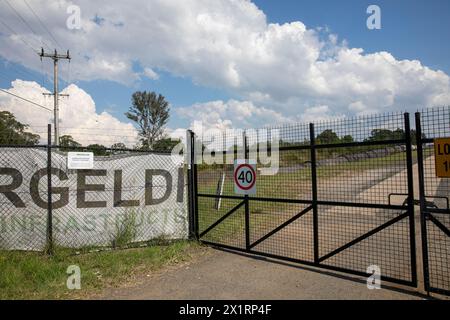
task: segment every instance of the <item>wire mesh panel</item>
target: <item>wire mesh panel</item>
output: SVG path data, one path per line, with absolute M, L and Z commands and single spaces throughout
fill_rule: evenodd
M 214 243 L 245 249 L 245 214 L 243 201 L 239 199 L 234 199 L 222 198 L 220 206 L 219 208 L 217 204 L 217 198 L 211 197 L 199 197 L 198 208 L 201 213 L 199 216 L 199 232 L 202 239 Z
M 412 231 L 414 222 L 412 218 L 413 211 L 412 202 L 408 202 L 412 177 L 412 153 L 408 148 L 410 133 L 405 122 L 405 116 L 402 112 L 322 122 L 315 125 L 317 192 L 318 203 L 328 203 L 332 205 L 319 205 L 317 219 L 317 233 L 318 259 L 320 264 L 361 273 L 365 273 L 368 267 L 377 266 L 384 278 L 415 284 L 415 263 L 411 245 L 414 244 Z M 404 206 L 403 210 L 393 210 L 392 206 Z
M 439 293 L 450 294 L 450 212 L 449 208 L 450 186 L 450 178 L 437 177 L 435 164 L 437 159 L 435 152 L 434 138 L 450 138 L 450 107 L 424 109 L 420 114 L 421 134 L 423 159 L 422 163 L 423 169 L 423 182 L 422 186 L 424 195 L 423 211 L 425 228 L 423 229 L 425 240 L 425 262 L 428 272 L 427 276 L 429 290 L 434 291 Z
M 310 206 L 303 204 L 297 204 L 281 202 L 255 201 L 250 201 L 250 238 L 253 250 L 273 255 L 294 259 L 313 262 L 313 236 L 312 213 Z
M 314 124 L 316 136 L 316 145 L 327 144 L 336 144 L 353 142 L 398 140 L 404 139 L 404 114 L 400 112 L 391 113 L 377 114 L 323 121 Z
M 40 169 L 46 172 L 47 158 L 47 153 L 46 148 L 34 147 L 20 148 L 0 147 L 0 249 L 21 250 L 30 250 L 41 251 L 46 247 L 47 219 L 47 180 L 42 185 L 38 180 Z
M 233 155 L 232 159 L 257 160 L 256 193 L 245 197 L 235 194 L 232 161 L 219 163 L 197 162 L 198 217 L 200 224 L 199 232 L 201 240 L 268 256 L 282 258 L 362 275 L 367 274 L 367 268 L 376 264 L 384 279 L 410 285 L 416 284 L 412 184 L 412 166 L 416 158 L 412 152 L 409 119 L 403 112 L 352 118 L 345 118 L 313 124 L 292 124 L 259 129 L 240 130 L 241 141 L 230 146 L 228 133 L 217 134 L 205 144 L 196 145 L 197 157 L 204 152 L 211 153 L 211 148 L 215 149 L 215 155 Z
M 450 138 L 450 110 L 449 106 L 444 108 L 426 109 L 421 112 L 422 137 L 425 141 L 422 146 L 423 150 L 424 178 L 424 186 L 425 196 L 439 208 L 447 209 L 447 200 L 449 196 L 450 188 L 450 178 L 439 178 L 436 176 L 434 143 L 434 139 L 439 138 Z
M 198 183 L 198 193 L 203 194 L 234 195 L 233 174 L 233 165 L 224 164 L 210 165 L 198 165 L 197 174 Z
M 292 124 L 283 126 L 276 126 L 260 130 L 262 130 L 263 134 L 258 130 L 245 130 L 248 142 L 249 158 L 257 160 L 257 174 L 256 187 L 257 191 L 256 196 L 263 198 L 296 199 L 311 200 L 312 196 L 311 189 L 311 153 L 309 148 L 310 142 L 309 124 Z M 272 140 L 279 139 L 277 144 Z M 264 141 L 265 137 L 269 142 Z M 255 145 L 259 147 L 258 151 Z
M 362 272 L 366 272 L 367 268 L 374 265 L 380 269 L 382 275 L 390 278 L 411 281 L 411 255 L 409 225 L 409 218 L 403 211 L 395 210 L 337 206 L 319 206 L 319 248 L 321 263 L 341 268 Z M 378 232 L 370 233 L 378 228 Z
M 257 164 L 256 197 L 269 198 L 290 199 L 312 200 L 311 183 L 311 173 L 310 150 L 280 150 L 279 155 L 280 159 L 279 164 L 273 168 L 266 167 L 269 173 L 265 174 L 262 168 L 264 168 L 258 160 Z
M 388 204 L 390 200 L 399 204 L 406 199 L 408 188 L 407 178 L 406 153 L 404 146 L 387 146 L 380 145 L 376 149 L 364 147 L 330 148 L 317 150 L 320 157 L 324 157 L 323 153 L 328 153 L 328 158 L 317 161 L 318 192 L 318 199 L 325 201 L 336 201 L 381 204 Z M 391 196 L 393 193 L 405 195 L 403 197 L 397 196 L 398 197 Z
M 407 195 L 406 145 L 405 144 L 404 115 L 400 113 L 377 115 L 323 122 L 315 125 L 317 152 L 316 150 L 318 186 L 318 199 L 325 201 L 336 201 L 381 204 L 388 204 L 391 193 L 404 194 L 403 198 L 396 197 L 391 200 L 398 202 L 404 201 Z M 399 140 L 398 144 L 393 144 L 392 140 Z M 339 144 L 345 144 L 342 146 L 332 147 Z M 389 142 L 384 145 L 383 141 Z
M 428 264 L 429 280 L 430 286 L 436 289 L 442 293 L 450 294 L 450 237 L 448 233 L 447 234 L 434 222 L 428 220 L 426 229 L 427 233 Z M 448 230 L 450 230 L 450 215 L 434 214 L 431 216 Z

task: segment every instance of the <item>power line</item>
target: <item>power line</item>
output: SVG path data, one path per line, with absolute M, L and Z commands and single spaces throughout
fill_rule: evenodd
M 32 46 L 19 35 L 8 25 L 3 21 L 1 19 L 0 21 L 10 32 L 18 37 L 22 42 L 29 47 L 37 54 L 39 54 L 38 50 L 34 49 L 33 46 Z
M 6 81 L 8 84 L 9 85 L 11 81 L 11 79 L 7 77 L 3 74 L 0 73 L 0 78 L 2 78 L 2 80 Z
M 111 137 L 119 137 L 132 138 L 136 138 L 137 136 L 136 134 L 135 136 L 125 135 L 121 134 L 121 135 L 104 134 L 98 133 L 87 133 L 77 132 L 69 130 L 61 130 L 69 134 L 69 133 L 71 134 L 85 136 L 91 136 L 94 134 L 95 134 L 97 138 L 98 136 Z M 105 132 L 108 130 L 104 130 Z
M 20 99 L 21 99 L 34 105 L 47 110 L 51 112 L 52 112 L 52 110 L 46 107 L 36 103 L 32 101 L 17 95 L 10 92 L 6 90 L 0 88 L 0 92 L 1 91 L 8 94 Z
M 33 46 L 28 42 L 20 35 L 10 26 L 5 22 L 0 19 L 0 23 L 14 35 L 17 37 L 36 54 L 40 55 L 39 51 L 33 48 Z M 24 72 L 25 73 L 33 78 L 36 76 L 32 74 L 26 70 L 22 70 L 15 68 L 13 64 L 10 65 L 10 67 L 13 67 L 17 72 L 22 73 L 22 77 Z M 49 77 L 47 71 L 44 71 L 44 67 L 42 61 L 41 62 L 41 71 L 43 78 L 48 79 Z M 42 86 L 46 86 L 43 80 L 42 82 Z
M 92 131 L 97 130 L 104 131 L 105 129 L 94 128 L 74 127 L 61 127 L 62 129 L 73 130 L 87 130 Z M 131 129 L 114 129 L 108 128 L 107 131 L 112 131 L 129 132 L 138 132 L 138 129 L 135 130 Z M 45 127 L 44 125 L 43 127 Z
M 4 63 L 5 68 L 10 69 L 12 70 L 10 71 L 15 71 L 16 75 L 15 75 L 18 79 L 21 78 L 25 79 L 25 78 L 29 77 L 33 79 L 37 78 L 36 77 L 36 75 L 29 71 L 24 67 L 22 69 L 17 66 L 16 66 L 14 62 L 6 61 L 6 63 Z M 36 71 L 31 70 L 34 72 Z
M 12 85 L 13 80 L 12 80 L 15 76 L 15 79 L 25 79 L 29 76 L 24 73 L 19 73 L 20 69 L 16 69 L 17 73 L 12 74 L 13 78 L 11 78 L 7 76 L 3 73 L 0 73 L 0 77 L 5 81 L 6 81 L 8 85 Z M 33 75 L 32 77 L 34 77 Z
M 0 19 L 0 23 L 13 35 L 14 35 L 18 38 L 35 53 L 38 54 L 40 53 L 35 49 L 33 47 L 29 42 L 24 39 L 22 35 L 20 35 L 10 26 L 7 23 Z M 9 68 L 12 68 L 21 75 L 18 76 L 23 77 L 30 76 L 31 78 L 35 78 L 35 75 L 25 69 L 20 69 L 14 66 L 14 62 L 8 65 Z
M 70 127 L 60 126 L 61 129 L 68 130 L 80 130 L 99 131 L 105 131 L 105 130 L 109 132 L 111 131 L 130 132 L 138 132 L 138 129 L 134 130 L 135 129 L 115 129 L 109 128 L 105 129 L 97 128 L 76 127 Z M 39 127 L 46 128 L 48 127 L 43 125 L 41 126 L 33 126 L 35 127 Z
M 8 5 L 14 12 L 19 18 L 30 30 L 38 39 L 39 37 L 30 25 L 22 16 L 10 3 L 8 0 L 5 0 L 5 1 Z M 43 40 L 41 37 L 41 42 L 48 48 L 50 48 Z
M 43 28 L 50 36 L 55 44 L 61 49 L 62 49 L 61 44 L 60 46 L 58 42 L 50 31 L 42 21 L 36 13 L 28 3 L 26 0 L 23 1 L 30 10 L 39 22 L 40 24 Z
M 28 28 L 36 37 L 41 39 L 41 41 L 46 47 L 51 48 L 41 37 L 39 37 L 32 27 L 26 20 L 15 8 L 8 0 L 5 0 L 7 4 L 10 8 L 16 15 Z M 25 4 L 35 17 L 41 25 L 43 29 L 45 29 L 57 46 L 61 47 L 60 46 L 56 39 L 37 14 L 26 0 L 24 0 Z M 32 49 L 35 54 L 41 55 L 37 50 L 36 51 L 30 43 L 24 40 L 23 37 L 18 34 L 14 29 L 4 22 L 5 21 L 0 20 L 0 21 L 10 32 L 18 37 L 26 45 Z M 35 75 L 28 74 L 33 77 Z M 41 65 L 42 70 L 44 65 Z M 66 80 L 66 84 L 68 84 L 67 82 Z
M 33 72 L 28 71 L 26 67 L 19 67 L 13 62 L 6 60 L 6 62 L 4 62 L 4 67 L 9 70 L 11 71 L 11 79 L 10 77 L 6 77 L 6 73 L 0 73 L 0 76 L 4 76 L 2 77 L 9 83 L 10 83 L 15 79 L 24 79 L 22 80 L 30 79 L 30 81 L 34 81 L 38 82 L 39 81 L 35 80 L 39 74 L 40 73 L 31 69 L 29 69 Z

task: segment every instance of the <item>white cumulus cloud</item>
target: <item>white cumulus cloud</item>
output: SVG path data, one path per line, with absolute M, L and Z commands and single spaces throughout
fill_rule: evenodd
M 260 127 L 276 123 L 282 123 L 291 122 L 292 120 L 273 110 L 263 107 L 259 107 L 249 101 L 239 101 L 231 99 L 225 102 L 221 100 L 199 103 L 186 107 L 175 109 L 178 115 L 190 121 L 192 127 L 194 122 L 201 122 L 204 128 L 223 129 L 237 128 Z
M 150 79 L 154 80 L 158 80 L 159 78 L 159 76 L 155 71 L 148 67 L 144 68 L 144 75 Z
M 178 76 L 190 77 L 194 83 L 204 86 L 220 88 L 230 93 L 240 106 L 253 104 L 267 113 L 269 109 L 277 120 L 307 117 L 318 106 L 327 106 L 327 114 L 362 114 L 398 110 L 408 110 L 450 103 L 450 78 L 446 73 L 428 68 L 417 60 L 400 60 L 385 51 L 366 54 L 362 48 L 352 48 L 344 41 L 324 28 L 312 28 L 299 21 L 281 24 L 268 22 L 265 13 L 249 0 L 135 0 L 132 5 L 125 1 L 113 0 L 102 2 L 82 0 L 74 2 L 81 8 L 81 30 L 70 30 L 66 28 L 67 8 L 73 2 L 65 0 L 52 1 L 36 0 L 33 4 L 40 14 L 64 47 L 73 49 L 72 78 L 79 80 L 106 79 L 130 85 L 144 77 L 158 79 L 156 69 Z M 39 61 L 19 38 L 24 38 L 38 49 L 45 34 L 37 30 L 38 38 L 23 28 L 18 28 L 18 36 L 7 33 L 0 33 L 0 55 L 38 71 L 41 65 Z M 187 107 L 185 115 L 195 109 L 201 118 L 207 117 L 219 127 L 227 127 L 231 123 L 244 124 L 240 113 L 222 112 L 215 110 L 223 106 L 229 111 L 234 103 L 213 101 L 205 105 L 213 110 L 205 116 L 198 106 Z M 7 10 L 1 10 L 0 19 L 11 25 L 17 26 L 16 17 Z M 27 18 L 32 19 L 29 10 L 18 2 L 15 7 Z M 143 70 L 136 70 L 136 63 Z
M 95 104 L 90 95 L 76 85 L 71 84 L 61 92 L 70 96 L 68 97 L 60 97 L 59 109 L 60 127 L 60 136 L 65 135 L 71 135 L 75 140 L 84 145 L 95 144 L 101 144 L 108 147 L 117 142 L 125 143 L 129 147 L 133 147 L 137 141 L 137 131 L 131 123 L 126 123 L 122 122 L 107 112 L 97 112 Z M 53 112 L 47 111 L 0 91 L 0 110 L 8 111 L 14 114 L 17 120 L 30 126 L 29 131 L 37 133 L 41 136 L 42 142 L 46 141 L 47 123 L 53 123 Z M 44 97 L 41 93 L 50 93 L 44 88 L 37 83 L 28 81 L 14 80 L 7 91 L 32 101 L 53 110 L 53 97 Z

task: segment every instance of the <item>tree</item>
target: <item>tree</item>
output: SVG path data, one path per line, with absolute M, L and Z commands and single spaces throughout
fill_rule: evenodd
M 40 137 L 39 135 L 24 131 L 30 127 L 26 124 L 23 124 L 16 120 L 15 116 L 11 113 L 7 111 L 0 111 L 0 144 L 33 145 L 38 144 Z
M 115 143 L 111 145 L 111 149 L 127 149 L 126 145 L 124 143 L 120 142 L 116 143 Z
M 178 144 L 179 144 L 181 140 L 175 140 L 177 139 L 172 140 L 171 138 L 163 138 L 155 142 L 152 149 L 156 151 L 165 152 L 171 152 L 174 147 Z
M 64 135 L 60 137 L 59 138 L 59 145 L 62 147 L 69 148 L 67 149 L 71 148 L 76 147 L 74 148 L 81 147 L 81 144 L 74 140 L 72 136 L 70 135 Z
M 129 111 L 124 114 L 131 120 L 135 121 L 138 125 L 140 129 L 139 135 L 140 135 L 143 148 L 152 149 L 155 142 L 160 139 L 163 133 L 164 127 L 167 123 L 169 118 L 169 104 L 161 94 L 158 95 L 154 92 L 138 91 L 132 94 L 132 105 L 129 110 Z
M 317 137 L 317 143 L 323 144 L 327 144 L 336 143 L 340 140 L 336 133 L 330 129 L 327 129 L 320 133 Z
M 411 137 L 411 142 L 413 145 L 417 145 L 417 134 L 416 130 L 412 129 L 411 129 L 410 133 Z M 426 136 L 423 132 L 422 135 L 422 139 L 426 139 Z
M 376 129 L 372 130 L 371 135 L 368 139 L 370 141 L 391 140 L 398 140 L 405 139 L 405 132 L 403 129 L 397 128 L 396 130 L 380 129 Z M 416 130 L 412 129 L 410 130 L 411 142 L 414 145 L 418 144 L 417 143 L 417 134 Z M 422 133 L 422 139 L 425 139 L 426 137 L 424 133 Z
M 107 151 L 105 146 L 98 144 L 90 144 L 92 145 L 88 145 L 86 148 L 94 153 L 95 156 L 103 156 L 107 155 Z
M 367 139 L 370 141 L 375 141 L 394 140 L 405 139 L 405 133 L 403 129 L 397 128 L 396 130 L 382 129 L 373 129 L 371 132 L 371 136 Z
M 349 143 L 354 142 L 354 140 L 352 136 L 350 135 L 346 135 L 342 137 L 341 140 L 342 143 Z
M 126 145 L 123 143 L 119 142 L 111 145 L 111 153 L 113 154 L 117 154 L 126 153 L 127 151 L 121 149 L 127 149 Z

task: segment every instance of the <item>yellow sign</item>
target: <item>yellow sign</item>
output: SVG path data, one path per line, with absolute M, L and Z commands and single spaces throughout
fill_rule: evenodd
M 450 138 L 440 138 L 434 139 L 435 157 L 435 171 L 437 177 L 445 177 L 450 178 Z

